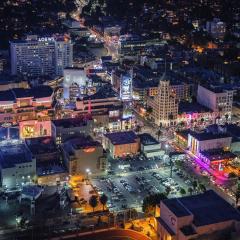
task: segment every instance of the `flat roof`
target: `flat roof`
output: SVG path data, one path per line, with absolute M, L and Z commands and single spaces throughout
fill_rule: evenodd
M 52 95 L 53 91 L 53 90 L 51 87 L 42 85 L 43 86 L 40 86 L 32 88 L 14 88 L 10 90 L 2 91 L 0 93 L 0 101 L 14 101 L 18 98 L 30 98 L 28 97 L 39 98 L 48 97 Z
M 199 195 L 188 196 L 180 198 L 170 199 L 163 200 L 163 202 L 176 216 L 181 217 L 186 216 L 190 214 L 194 216 L 193 223 L 196 226 L 203 226 L 233 220 L 240 222 L 240 213 L 231 205 L 212 190 L 209 190 L 204 193 L 198 194 Z
M 144 134 L 139 134 L 138 137 L 140 138 L 140 142 L 144 145 L 146 146 L 149 145 L 154 145 L 159 144 L 159 141 L 158 141 L 153 137 L 149 134 L 147 133 L 142 133 Z
M 113 90 L 111 85 L 110 84 L 106 84 L 102 86 L 95 94 L 88 96 L 84 97 L 83 100 L 90 100 L 101 99 L 117 97 L 118 96 L 116 92 Z
M 224 159 L 232 159 L 238 156 L 233 153 L 229 151 L 225 151 L 222 149 L 214 149 L 212 150 L 202 151 L 201 154 L 205 157 L 209 159 L 209 160 L 213 162 L 216 161 L 220 161 Z
M 21 143 L 19 144 L 8 144 L 0 147 L 0 164 L 2 168 L 11 168 L 15 166 L 17 164 L 28 163 L 32 162 L 32 155 L 28 148 L 27 148 L 25 144 Z
M 35 155 L 40 154 L 52 153 L 57 152 L 57 147 L 52 137 L 41 137 L 37 138 L 30 138 L 25 140 L 27 145 L 32 153 L 33 154 Z
M 224 133 L 216 133 L 216 134 L 208 132 L 200 132 L 202 133 L 191 132 L 190 135 L 191 135 L 199 141 L 211 140 L 215 139 L 226 138 L 232 137 L 228 134 Z
M 101 146 L 101 144 L 97 141 L 93 140 L 91 136 L 87 136 L 81 135 L 82 136 L 72 138 L 72 139 L 67 140 L 64 144 L 67 148 L 70 146 L 76 150 L 79 149 L 90 147 L 94 147 Z
M 192 103 L 194 102 L 180 101 L 178 111 L 180 113 L 189 113 L 187 114 L 195 113 L 212 112 L 212 110 L 196 102 Z
M 110 140 L 113 145 L 127 144 L 131 143 L 135 143 L 137 138 L 138 138 L 136 134 L 132 131 L 125 131 L 123 132 L 117 132 L 109 133 L 105 134 L 105 138 L 106 137 Z
M 88 121 L 92 120 L 93 119 L 75 118 L 70 118 L 66 119 L 60 119 L 54 120 L 52 121 L 55 126 L 58 127 L 67 128 L 71 128 L 78 127 L 87 126 Z

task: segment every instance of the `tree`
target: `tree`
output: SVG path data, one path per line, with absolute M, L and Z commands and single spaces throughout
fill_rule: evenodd
M 188 190 L 188 192 L 191 196 L 193 193 L 193 188 L 189 187 Z
M 108 197 L 104 194 L 103 193 L 100 197 L 100 200 L 99 198 L 101 205 L 102 203 L 103 209 L 104 211 L 104 208 L 108 200 Z
M 202 192 L 206 192 L 206 188 L 205 185 L 200 183 L 198 186 L 199 191 Z
M 198 184 L 196 180 L 195 179 L 192 183 L 193 190 L 196 191 Z
M 166 186 L 165 189 L 166 196 L 168 196 L 171 191 L 171 188 L 168 186 Z
M 186 190 L 183 188 L 180 189 L 180 194 L 183 195 L 187 194 L 186 193 Z
M 93 213 L 96 206 L 97 208 L 98 202 L 98 197 L 96 195 L 92 195 L 89 200 L 89 204 L 93 209 Z
M 160 203 L 160 201 L 161 201 L 167 198 L 166 194 L 164 193 L 156 193 L 158 194 L 149 195 L 144 198 L 143 202 L 142 209 L 145 214 L 154 216 L 155 215 L 156 205 Z

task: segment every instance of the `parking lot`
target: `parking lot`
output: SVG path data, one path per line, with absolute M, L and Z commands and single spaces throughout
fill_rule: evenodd
M 110 211 L 120 211 L 129 208 L 134 208 L 141 212 L 143 199 L 148 195 L 156 193 L 169 191 L 169 197 L 177 197 L 181 196 L 180 191 L 183 187 L 187 193 L 188 188 L 192 186 L 191 180 L 180 170 L 173 166 L 173 171 L 172 178 L 170 178 L 170 169 L 168 161 L 162 159 L 165 157 L 147 159 L 142 156 L 137 156 L 139 157 L 124 159 L 116 159 L 115 163 L 111 165 L 111 171 L 107 176 L 103 177 L 93 178 L 92 181 L 93 186 L 99 194 L 105 193 L 108 197 L 108 207 Z

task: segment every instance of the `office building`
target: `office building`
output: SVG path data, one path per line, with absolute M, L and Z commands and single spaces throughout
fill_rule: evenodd
M 177 123 L 178 103 L 175 92 L 173 90 L 170 85 L 170 81 L 166 79 L 166 75 L 164 74 L 160 80 L 158 90 L 158 94 L 153 97 L 149 97 L 147 100 L 147 104 L 148 106 L 151 110 L 150 117 L 154 122 L 156 124 L 159 126 L 171 126 L 176 124 Z
M 10 42 L 11 60 L 11 71 L 12 75 L 25 75 L 33 77 L 44 76 L 62 76 L 64 68 L 73 66 L 72 65 L 73 52 L 72 54 L 73 46 L 71 41 L 68 37 L 61 35 L 56 35 L 52 37 L 39 37 L 35 35 L 29 36 L 23 40 L 15 40 Z
M 192 196 L 186 196 L 186 197 L 167 199 L 160 202 L 160 217 L 157 218 L 157 229 L 160 239 L 169 240 L 178 240 L 201 239 L 221 239 L 222 235 L 227 233 L 231 235 L 235 232 L 238 237 L 240 233 L 240 213 L 232 206 L 212 190 L 209 190 L 204 193 Z
M 208 88 L 200 85 L 198 86 L 197 97 L 197 101 L 202 105 L 210 109 L 215 112 L 218 112 L 221 119 L 227 120 L 226 118 L 231 118 L 232 111 L 233 97 L 233 91 L 231 90 L 217 89 Z

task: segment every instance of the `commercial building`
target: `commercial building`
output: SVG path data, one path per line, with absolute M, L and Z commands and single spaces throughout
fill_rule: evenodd
M 33 178 L 36 174 L 36 160 L 31 153 L 27 147 L 22 141 L 13 144 L 9 142 L 5 145 L 1 145 L 0 150 L 0 156 L 1 186 L 8 189 L 16 187 L 22 187 L 26 183 L 30 183 Z
M 88 135 L 92 133 L 93 131 L 93 120 L 90 118 L 72 118 L 68 119 L 64 119 L 54 120 L 52 122 L 52 135 L 55 140 L 56 144 L 61 144 L 70 138 L 77 137 L 84 135 Z
M 226 33 L 226 23 L 225 23 L 221 21 L 219 20 L 221 19 L 215 18 L 211 21 L 207 21 L 206 26 L 206 31 L 210 33 L 212 37 L 220 39 L 223 39 Z
M 200 85 L 198 86 L 197 97 L 197 101 L 202 105 L 210 109 L 215 112 L 219 112 L 219 117 L 222 119 L 228 120 L 226 118 L 231 118 L 232 111 L 233 97 L 233 91 L 231 90 L 217 89 L 213 89 L 209 87 L 208 88 Z
M 114 131 L 122 129 L 125 126 L 124 121 L 122 118 L 123 112 L 123 105 L 119 99 L 119 95 L 112 88 L 110 84 L 106 84 L 99 88 L 96 93 L 85 97 L 76 101 L 76 111 L 71 114 L 79 115 L 83 115 L 91 114 L 94 120 L 94 126 L 100 130 L 109 129 Z
M 128 101 L 132 99 L 133 95 L 133 90 L 132 81 L 133 81 L 132 77 L 132 73 L 133 72 L 129 73 L 121 69 L 117 69 L 117 70 L 111 72 L 111 82 L 113 86 L 114 90 L 115 90 L 118 92 L 119 92 L 120 99 L 124 101 Z
M 119 157 L 123 157 L 129 155 L 134 155 L 140 152 L 140 140 L 138 136 L 132 131 L 126 131 L 124 132 L 116 132 L 104 134 L 102 141 L 104 149 L 108 150 L 110 154 L 110 156 L 114 158 Z
M 167 199 L 160 202 L 160 216 L 157 220 L 157 230 L 161 240 L 178 240 L 201 239 L 220 239 L 222 235 L 227 233 L 230 234 L 236 233 L 238 237 L 240 233 L 240 213 L 232 206 L 212 190 L 209 190 L 204 193 L 196 195 L 179 198 Z
M 145 133 L 138 135 L 140 139 L 141 147 L 141 151 L 147 158 L 152 157 L 159 156 L 164 154 L 164 152 L 161 148 L 159 141 L 158 141 L 149 134 Z
M 64 72 L 63 91 L 63 96 L 65 100 L 76 101 L 76 99 L 80 97 L 84 94 L 85 94 L 85 90 L 88 78 L 87 77 L 86 73 L 83 68 L 65 68 L 63 72 Z
M 164 74 L 160 80 L 158 89 L 158 93 L 156 96 L 148 98 L 147 103 L 148 107 L 152 109 L 151 114 L 150 112 L 150 117 L 154 122 L 156 124 L 159 126 L 169 126 L 174 125 L 177 123 L 178 103 L 175 92 L 173 90 L 170 85 L 170 81 L 166 79 L 166 75 Z
M 46 121 L 30 120 L 26 120 L 28 121 L 23 121 L 19 122 L 19 128 L 20 138 L 22 139 L 31 138 L 35 138 L 47 136 L 51 136 L 52 133 L 51 128 L 51 121 Z
M 11 58 L 11 71 L 12 75 L 42 76 L 44 75 L 53 76 L 62 76 L 64 68 L 72 66 L 73 51 L 73 46 L 68 36 L 57 35 L 50 37 L 41 37 L 35 35 L 29 36 L 24 40 L 15 40 L 10 42 Z
M 198 156 L 201 152 L 208 150 L 215 149 L 223 149 L 227 150 L 230 149 L 231 145 L 232 138 L 230 135 L 223 133 L 214 133 L 216 134 L 209 132 L 200 132 L 202 133 L 190 132 L 188 136 L 188 147 L 190 151 Z
M 36 138 L 26 139 L 25 141 L 27 146 L 36 160 L 36 170 L 37 180 L 38 184 L 43 185 L 56 185 L 57 183 L 67 181 L 67 179 L 68 175 L 67 170 L 62 160 L 62 156 L 54 141 L 55 140 L 51 137 L 38 137 L 40 138 Z
M 0 122 L 6 122 L 17 123 L 21 121 L 28 120 L 37 119 L 38 117 L 42 119 L 48 119 L 53 114 L 52 109 L 53 111 L 53 99 L 54 93 L 51 87 L 45 86 L 39 86 L 32 88 L 28 89 L 22 88 L 15 88 L 10 90 L 2 91 L 0 95 Z
M 106 154 L 102 146 L 99 142 L 95 141 L 89 136 L 82 136 L 80 137 L 74 138 L 67 141 L 63 144 L 62 148 L 64 156 L 64 161 L 70 175 L 85 175 L 90 173 L 94 174 L 96 173 L 100 173 L 105 171 L 107 167 L 107 159 Z
M 214 112 L 210 109 L 196 102 L 192 102 L 182 101 L 180 103 L 179 101 L 178 114 L 178 118 L 177 116 L 178 123 L 183 123 L 188 126 L 190 125 L 197 124 L 213 124 L 218 116 L 218 112 Z

